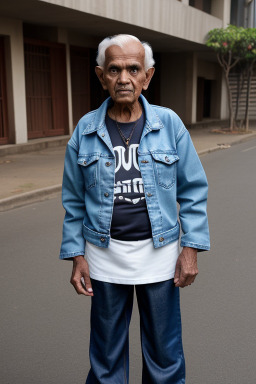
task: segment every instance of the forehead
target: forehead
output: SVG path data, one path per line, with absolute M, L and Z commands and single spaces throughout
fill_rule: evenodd
M 137 62 L 144 66 L 145 51 L 141 43 L 134 41 L 135 42 L 130 42 L 125 45 L 122 47 L 116 46 L 118 45 L 113 45 L 107 48 L 105 52 L 105 66 L 107 66 L 115 62 L 132 61 Z

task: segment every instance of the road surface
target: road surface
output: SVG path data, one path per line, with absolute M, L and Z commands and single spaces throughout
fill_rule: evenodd
M 209 180 L 209 210 L 212 250 L 199 255 L 199 275 L 194 285 L 181 291 L 184 347 L 187 365 L 187 384 L 254 384 L 256 375 L 256 320 L 255 294 L 256 290 L 256 270 L 255 235 L 256 209 L 255 197 L 256 191 L 256 139 L 224 150 L 205 155 L 201 158 Z M 1 317 L 0 384 L 83 384 L 89 367 L 88 352 L 90 299 L 77 295 L 69 282 L 72 262 L 58 260 L 63 214 L 60 198 L 53 198 L 46 201 L 6 212 L 0 214 L 0 236 L 1 252 L 0 263 Z M 140 384 L 141 367 L 138 312 L 135 306 L 131 327 L 131 341 L 130 384 Z

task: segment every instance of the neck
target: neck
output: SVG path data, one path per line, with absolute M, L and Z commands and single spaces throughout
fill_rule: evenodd
M 138 100 L 135 104 L 131 105 L 119 104 L 115 103 L 108 111 L 108 113 L 109 117 L 119 122 L 131 122 L 135 121 L 139 119 L 142 113 L 142 108 Z

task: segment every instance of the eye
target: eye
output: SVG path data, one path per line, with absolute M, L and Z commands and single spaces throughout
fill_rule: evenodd
M 133 67 L 131 67 L 130 72 L 133 74 L 137 74 L 138 70 L 139 69 L 135 66 Z
M 116 74 L 118 71 L 119 70 L 115 67 L 110 67 L 109 72 L 112 74 Z

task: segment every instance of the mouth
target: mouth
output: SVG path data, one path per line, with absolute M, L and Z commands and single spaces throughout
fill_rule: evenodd
M 133 91 L 133 90 L 125 88 L 120 88 L 116 90 L 116 93 L 122 93 L 120 94 L 128 93 L 132 93 Z

